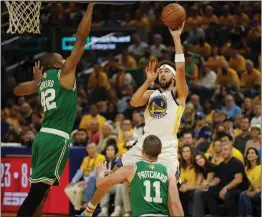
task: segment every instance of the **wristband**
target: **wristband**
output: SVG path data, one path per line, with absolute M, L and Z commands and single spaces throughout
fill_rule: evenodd
M 185 59 L 184 54 L 176 54 L 175 57 L 175 62 L 185 62 Z

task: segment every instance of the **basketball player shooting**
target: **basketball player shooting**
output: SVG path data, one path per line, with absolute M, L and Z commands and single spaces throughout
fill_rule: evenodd
M 180 28 L 174 31 L 170 29 L 170 32 L 173 38 L 176 52 L 175 59 L 175 64 L 167 61 L 161 63 L 159 68 L 156 71 L 156 62 L 150 63 L 146 70 L 147 78 L 143 85 L 136 91 L 131 100 L 131 105 L 137 107 L 147 105 L 146 109 L 144 113 L 145 121 L 144 134 L 132 148 L 122 156 L 122 162 L 119 162 L 118 166 L 133 165 L 142 159 L 142 145 L 145 138 L 149 135 L 154 135 L 160 138 L 162 145 L 162 150 L 157 161 L 165 166 L 174 174 L 178 176 L 179 163 L 177 157 L 177 150 L 178 146 L 177 133 L 179 128 L 180 122 L 185 106 L 186 99 L 188 95 L 188 88 L 185 76 L 185 60 L 180 37 L 184 28 L 185 22 L 183 22 Z M 82 215 L 91 216 L 97 205 L 106 193 L 106 190 L 102 189 L 98 189 L 93 196 Z M 156 90 L 147 90 L 154 81 L 160 84 L 160 89 Z
M 78 27 L 76 34 L 76 41 L 70 56 L 65 61 L 61 55 L 54 53 L 49 54 L 44 57 L 42 63 L 43 67 L 41 67 L 39 62 L 34 65 L 34 80 L 22 83 L 17 86 L 14 91 L 15 95 L 20 96 L 29 95 L 36 92 L 39 94 L 44 112 L 44 118 L 40 132 L 35 137 L 32 147 L 32 173 L 30 177 L 31 185 L 28 195 L 18 211 L 17 216 L 41 216 L 43 206 L 50 186 L 55 185 L 59 185 L 60 177 L 64 169 L 69 152 L 69 133 L 71 133 L 73 125 L 75 121 L 77 110 L 77 96 L 75 76 L 75 71 L 78 64 L 84 51 L 86 42 L 91 28 L 92 15 L 94 3 L 90 3 Z
M 149 135 L 144 140 L 142 150 L 142 161 L 137 162 L 133 165 L 127 165 L 120 168 L 113 173 L 105 177 L 104 176 L 107 169 L 104 164 L 97 168 L 97 189 L 109 189 L 114 185 L 126 181 L 130 184 L 131 210 L 133 216 L 184 216 L 184 215 L 178 192 L 175 175 L 164 166 L 161 164 L 156 162 L 160 153 L 161 153 L 162 145 L 161 141 L 157 136 Z

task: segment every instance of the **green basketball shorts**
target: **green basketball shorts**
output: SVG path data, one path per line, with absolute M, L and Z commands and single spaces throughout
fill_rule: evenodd
M 33 142 L 32 149 L 32 173 L 30 177 L 31 183 L 43 182 L 52 185 L 59 185 L 60 177 L 65 167 L 66 163 L 69 153 L 69 135 L 65 132 L 49 128 L 42 128 L 40 132 L 36 136 Z

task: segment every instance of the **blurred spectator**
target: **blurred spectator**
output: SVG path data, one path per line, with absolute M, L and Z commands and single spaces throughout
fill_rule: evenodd
M 88 154 L 88 156 L 84 158 L 79 169 L 74 176 L 71 181 L 67 186 L 65 190 L 66 195 L 68 196 L 70 201 L 73 205 L 76 212 L 78 213 L 83 206 L 84 193 L 86 185 L 88 182 L 89 176 L 94 170 L 99 165 L 104 162 L 105 158 L 105 157 L 97 152 L 97 145 L 94 143 L 90 143 L 86 145 L 86 150 Z
M 200 104 L 200 99 L 198 95 L 194 94 L 191 96 L 190 102 L 194 105 L 194 107 L 196 112 L 203 112 L 203 108 Z
M 141 26 L 145 28 L 146 28 L 147 33 L 150 29 L 150 27 L 148 19 L 141 14 L 140 10 L 136 10 L 135 15 L 135 19 L 131 20 L 129 24 L 130 25 L 139 26 L 137 27 Z
M 198 9 L 196 5 L 194 5 L 190 7 L 189 14 L 187 17 L 186 22 L 185 28 L 186 30 L 190 30 L 190 29 L 194 28 L 194 27 L 196 23 L 199 27 L 202 23 L 203 19 L 203 17 L 199 15 Z
M 206 29 L 211 22 L 213 22 L 218 23 L 218 19 L 216 15 L 214 13 L 213 15 L 214 9 L 212 6 L 208 5 L 207 5 L 205 9 L 205 15 L 203 16 L 203 20 L 201 28 Z
M 235 118 L 236 116 L 237 115 L 241 113 L 241 111 L 240 107 L 235 104 L 235 99 L 233 95 L 229 94 L 226 96 L 225 103 L 225 108 L 224 106 L 223 111 L 227 112 L 228 117 L 231 118 L 229 117 Z
M 228 118 L 224 121 L 224 125 L 226 129 L 226 133 L 229 134 L 233 137 L 235 136 L 234 127 L 234 118 Z
M 216 84 L 218 85 L 233 86 L 239 89 L 240 85 L 240 81 L 238 75 L 236 71 L 230 68 L 229 67 L 227 62 L 225 60 L 222 64 L 221 71 L 220 69 L 218 70 Z
M 254 149 L 259 150 L 261 147 L 261 142 L 260 138 L 261 132 L 261 126 L 259 125 L 251 125 L 251 135 L 252 139 L 247 141 L 245 148 L 244 154 L 246 155 L 248 149 L 251 148 L 256 148 Z
M 119 113 L 123 113 L 126 109 L 130 107 L 130 101 L 134 93 L 134 88 L 131 84 L 127 84 L 129 85 L 126 85 L 125 95 L 118 101 L 117 106 L 117 110 Z
M 199 74 L 198 71 L 198 67 L 195 63 L 192 58 L 192 54 L 191 53 L 187 53 L 185 56 L 185 64 L 186 76 L 187 82 L 189 86 L 193 85 L 197 85 L 198 81 Z
M 252 139 L 252 138 L 249 133 L 250 123 L 248 117 L 246 117 L 244 116 L 241 120 L 241 127 L 242 133 L 238 136 L 235 138 L 235 142 L 234 147 L 235 147 L 243 154 L 244 154 L 246 146 L 247 141 L 251 139 Z
M 149 62 L 153 62 L 156 61 L 157 63 L 157 58 L 155 56 L 151 55 L 151 51 L 149 47 L 147 48 L 145 48 L 144 53 L 144 55 L 140 58 L 139 62 L 145 61 L 149 63 Z
M 195 144 L 194 138 L 194 134 L 193 132 L 189 130 L 190 131 L 185 131 L 183 134 L 181 144 L 180 146 L 187 145 L 191 146 L 192 148 L 195 147 L 194 142 Z
M 137 68 L 137 61 L 130 55 L 126 49 L 123 49 L 118 61 L 119 64 L 126 68 Z
M 236 20 L 238 25 L 243 25 L 247 26 L 249 22 L 249 20 L 248 16 L 244 13 L 242 12 L 242 8 L 240 6 L 236 6 L 235 9 L 235 15 L 236 13 L 235 18 Z
M 19 112 L 17 108 L 18 107 L 12 107 L 10 111 L 10 118 L 9 116 L 6 120 L 8 124 L 13 126 L 18 127 L 20 126 L 19 120 L 20 120 L 19 116 Z
M 233 69 L 240 75 L 245 69 L 246 65 L 246 61 L 244 57 L 242 55 L 238 54 L 236 50 L 234 49 L 231 51 L 229 63 L 229 67 Z
M 122 135 L 123 139 L 122 141 L 119 141 L 118 146 L 118 150 L 119 150 L 117 154 L 118 157 L 120 157 L 130 149 L 135 141 L 134 140 L 133 132 L 128 131 L 124 131 Z
M 187 37 L 184 42 L 186 44 L 194 44 L 194 45 L 199 43 L 200 42 L 200 38 L 204 38 L 205 37 L 205 33 L 202 28 L 200 28 L 196 20 L 192 20 L 192 28 L 189 32 Z
M 33 131 L 30 130 L 22 134 L 21 135 L 21 143 L 23 146 L 32 147 L 33 141 L 35 137 L 35 135 Z
M 102 14 L 100 10 L 97 10 L 96 13 L 94 13 L 92 21 L 92 25 L 91 26 L 92 28 L 96 28 L 103 27 L 105 24 L 105 20 L 103 20 L 103 18 Z
M 229 135 L 222 138 L 221 143 L 221 153 L 224 160 L 223 162 L 219 164 L 215 172 L 215 177 L 209 184 L 210 188 L 204 194 L 204 200 L 207 205 L 210 214 L 215 216 L 219 216 L 218 203 L 218 198 L 223 200 L 226 206 L 228 216 L 236 216 L 237 214 L 238 200 L 240 192 L 245 189 L 244 186 L 241 186 L 242 182 L 244 182 L 245 173 L 243 164 L 238 160 L 232 156 L 232 142 L 229 142 L 227 137 L 231 137 Z
M 95 65 L 94 66 L 94 71 L 90 76 L 88 80 L 88 88 L 93 89 L 98 88 L 102 88 L 109 89 L 109 83 L 107 75 L 103 72 L 101 70 L 101 66 L 97 64 Z
M 194 166 L 194 156 L 193 149 L 192 147 L 188 145 L 184 145 L 182 148 L 182 152 L 180 162 L 180 167 L 179 188 L 179 192 L 180 200 L 186 217 L 187 216 L 189 215 L 189 202 L 192 201 L 193 192 L 191 191 L 188 192 L 188 185 L 192 185 L 196 183 L 196 177 L 197 175 Z
M 39 132 L 41 128 L 42 117 L 41 115 L 36 113 L 32 113 L 31 120 L 31 125 L 30 123 L 31 128 L 35 129 L 37 133 L 38 132 Z
M 205 153 L 208 148 L 212 138 L 212 133 L 211 129 L 208 125 L 205 120 L 205 115 L 201 112 L 197 112 L 195 120 L 196 120 L 196 124 L 194 130 L 194 136 L 196 139 L 195 148 L 200 151 Z
M 255 105 L 254 108 L 255 117 L 253 117 L 251 121 L 251 125 L 261 125 L 262 121 L 261 123 L 261 105 Z
M 100 136 L 99 128 L 99 124 L 97 120 L 93 120 L 92 122 L 91 120 L 90 126 L 90 130 L 88 132 L 88 137 L 89 139 L 88 138 L 89 143 L 93 143 L 98 144 Z
M 213 147 L 214 151 L 212 156 L 211 163 L 216 164 L 214 165 L 219 165 L 223 160 L 222 156 L 221 155 L 221 143 L 220 139 L 215 139 L 213 143 Z
M 225 85 L 221 85 L 219 89 L 215 89 L 212 99 L 212 100 L 215 104 L 216 108 L 220 109 L 221 107 L 222 109 L 222 105 L 225 105 L 225 99 L 228 94 L 230 94 L 230 89 Z
M 199 54 L 205 58 L 205 60 L 209 59 L 207 58 L 210 57 L 211 53 L 211 47 L 209 43 L 208 43 L 204 37 L 200 37 L 199 39 L 199 43 L 198 44 L 194 46 L 193 51 L 198 54 Z
M 260 74 L 262 74 L 258 70 L 254 68 L 254 65 L 252 61 L 247 59 L 245 69 L 241 74 L 241 87 L 240 91 L 244 92 L 245 95 L 250 95 L 248 96 L 253 97 L 254 95 L 254 89 L 256 86 L 260 86 Z
M 112 137 L 109 136 L 113 133 L 114 128 L 113 130 L 113 128 L 109 123 L 105 123 L 102 129 L 102 131 L 99 139 L 98 146 L 98 152 L 100 153 L 104 153 L 105 150 L 107 145 L 108 139 L 109 141 Z
M 120 195 L 119 195 L 116 194 L 117 188 L 119 188 L 121 184 L 116 184 L 118 185 L 114 185 L 102 199 L 100 202 L 101 212 L 97 215 L 100 216 L 109 216 L 109 209 L 110 195 L 115 194 L 115 202 L 113 203 L 117 204 L 120 202 L 118 202 Z M 113 145 L 108 145 L 106 148 L 106 166 L 108 170 L 113 170 L 114 166 L 117 164 L 118 160 L 117 156 L 116 158 L 116 153 L 118 152 L 117 147 Z
M 200 77 L 198 83 L 199 86 L 202 87 L 206 88 L 211 89 L 215 88 L 215 84 L 217 77 L 216 73 L 212 70 L 209 68 L 208 63 L 205 62 L 204 64 L 203 62 L 200 73 Z
M 118 90 L 119 94 L 124 94 L 125 88 L 125 86 L 129 84 L 133 84 L 134 82 L 133 78 L 131 74 L 126 72 L 124 67 L 119 65 L 117 74 L 114 75 L 112 79 L 113 86 Z
M 207 62 L 208 67 L 210 67 L 213 71 L 218 72 L 218 70 L 222 68 L 222 64 L 225 60 L 226 61 L 224 56 L 223 55 L 219 55 L 218 48 L 216 45 L 212 45 L 211 51 L 211 55 L 208 59 Z
M 8 143 L 16 143 L 20 142 L 20 134 L 17 128 L 13 127 L 14 126 L 9 126 L 7 133 L 6 133 L 4 141 Z
M 194 157 L 194 164 L 195 170 L 197 174 L 196 183 L 192 186 L 195 190 L 193 196 L 193 201 L 192 216 L 195 217 L 200 217 L 204 216 L 205 212 L 204 205 L 204 198 L 203 198 L 205 190 L 207 190 L 209 184 L 214 177 L 215 166 L 211 163 L 209 161 L 204 154 L 197 153 Z
M 122 26 L 128 26 L 132 19 L 131 14 L 127 12 L 126 12 L 124 16 L 124 20 L 122 20 L 121 25 Z
M 77 130 L 75 137 L 75 143 L 72 145 L 77 146 L 84 146 L 84 148 L 87 144 L 88 140 L 87 133 L 85 129 L 81 129 L 81 128 Z
M 165 45 L 163 44 L 162 43 L 162 36 L 159 34 L 155 34 L 153 37 L 153 43 L 155 44 L 151 45 L 150 50 L 151 48 L 151 54 L 159 59 L 160 59 L 163 55 L 162 51 L 167 49 Z
M 261 163 L 259 159 L 259 155 L 258 151 L 254 148 L 249 148 L 247 151 L 246 157 L 245 157 L 247 164 L 246 162 L 246 167 L 245 169 L 247 177 L 250 183 L 249 187 L 248 187 L 247 191 L 243 191 L 240 195 L 238 207 L 239 207 L 239 212 L 238 214 L 242 216 L 254 216 L 252 204 L 257 203 L 257 204 L 261 204 Z
M 98 122 L 99 126 L 100 133 L 102 129 L 102 128 L 106 121 L 105 117 L 101 116 L 98 112 L 98 108 L 97 105 L 93 104 L 90 107 L 90 114 L 82 116 L 81 122 L 80 123 L 79 128 L 86 129 L 88 133 L 89 128 L 90 130 L 90 125 L 93 120 L 96 120 Z
M 133 43 L 128 47 L 128 51 L 130 54 L 135 56 L 135 58 L 139 58 L 143 55 L 144 51 L 145 48 L 149 48 L 148 47 L 147 43 L 146 43 L 142 41 L 141 41 L 140 37 L 138 33 L 137 33 L 132 36 L 132 41 Z
M 134 111 L 132 115 L 133 128 L 134 132 L 134 137 L 136 140 L 141 137 L 144 133 L 144 126 L 145 124 L 143 119 L 143 115 L 140 113 L 136 111 Z
M 184 113 L 181 119 L 181 123 L 184 124 L 184 128 L 185 132 L 187 130 L 193 129 L 193 128 L 195 124 L 195 116 L 196 112 L 193 104 L 191 103 L 187 103 L 185 107 Z
M 31 121 L 32 116 L 32 112 L 33 112 L 31 107 L 28 103 L 24 103 L 20 108 L 21 116 L 22 114 L 23 119 L 29 122 Z
M 111 102 L 108 102 L 106 106 L 106 110 L 104 114 L 105 118 L 109 121 L 114 121 L 115 118 L 117 114 L 117 109 L 116 105 Z
M 228 26 L 229 22 L 234 19 L 234 17 L 231 13 L 230 15 L 230 9 L 228 4 L 224 4 L 223 7 L 222 15 L 223 13 L 223 15 L 219 17 L 219 23 L 225 26 Z
M 243 115 L 247 116 L 249 119 L 250 121 L 254 116 L 252 105 L 252 101 L 251 98 L 245 98 L 244 101 L 242 108 L 242 111 Z

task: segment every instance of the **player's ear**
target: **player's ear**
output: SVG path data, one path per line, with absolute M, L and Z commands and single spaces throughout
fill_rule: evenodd
M 54 66 L 54 68 L 60 68 L 60 64 L 56 63 L 52 66 Z

